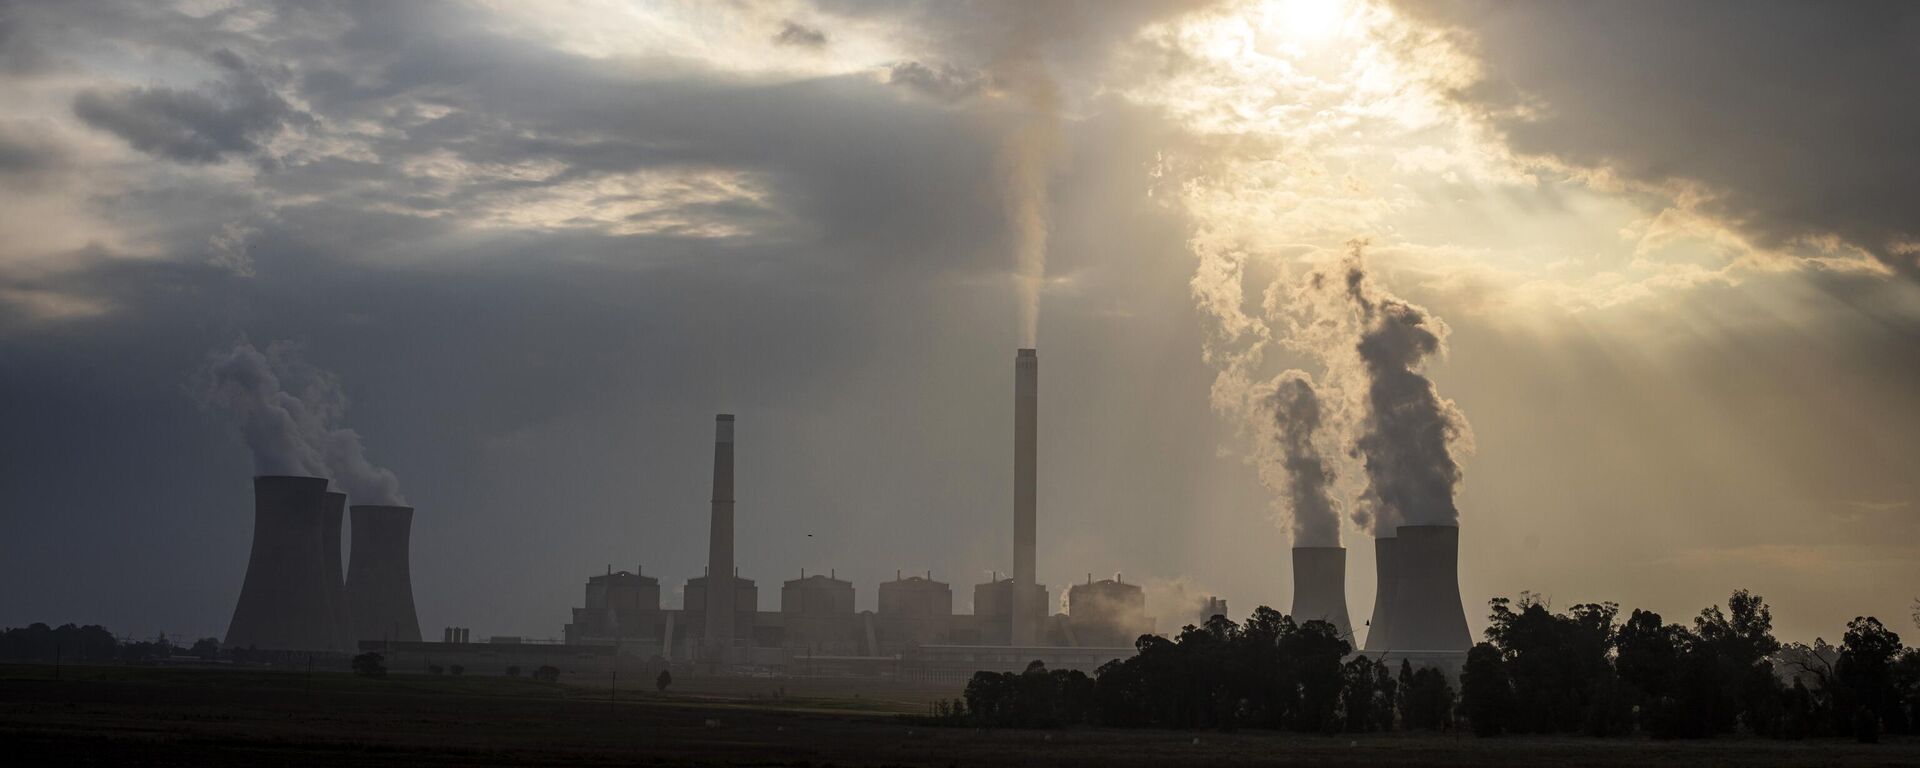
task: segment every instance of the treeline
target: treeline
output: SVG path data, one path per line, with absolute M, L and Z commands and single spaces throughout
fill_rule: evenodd
M 1770 610 L 1760 597 L 1738 590 L 1725 608 L 1708 607 L 1687 626 L 1665 623 L 1658 614 L 1637 610 L 1621 622 L 1617 604 L 1583 604 L 1559 614 L 1524 592 L 1520 600 L 1494 599 L 1485 641 L 1468 652 L 1456 689 L 1446 673 L 1434 668 L 1393 667 L 1353 650 L 1330 624 L 1296 621 L 1262 606 L 1242 626 L 1217 615 L 1201 627 L 1188 626 L 1175 637 L 1141 636 L 1135 656 L 1104 665 L 1091 677 L 1077 671 L 1047 670 L 1037 662 L 1022 673 L 977 672 L 960 699 L 938 707 L 938 721 L 990 727 L 1049 727 L 1080 724 L 1173 728 L 1262 728 L 1321 733 L 1468 728 L 1480 736 L 1514 733 L 1617 735 L 1644 733 L 1657 738 L 1699 738 L 1738 732 L 1781 738 L 1851 735 L 1869 741 L 1881 733 L 1915 733 L 1920 712 L 1920 651 L 1902 647 L 1899 636 L 1871 616 L 1850 621 L 1840 644 L 1783 645 L 1773 638 Z
M 1698 738 L 1738 732 L 1788 739 L 1850 735 L 1869 742 L 1881 733 L 1912 734 L 1920 704 L 1920 651 L 1904 648 L 1898 635 L 1873 617 L 1850 620 L 1838 647 L 1826 643 L 1783 645 L 1772 636 L 1771 612 L 1762 598 L 1742 590 L 1732 594 L 1724 611 L 1717 606 L 1703 610 L 1688 626 L 1664 621 L 1658 613 L 1636 610 L 1621 622 L 1616 603 L 1582 604 L 1558 614 L 1525 593 L 1517 604 L 1504 598 L 1493 600 L 1487 640 L 1470 650 L 1461 677 L 1461 712 L 1476 734 L 1525 733 L 1580 733 L 1602 737 L 1638 731 L 1664 738 Z
M 1172 639 L 1151 635 L 1139 637 L 1136 656 L 1103 665 L 1092 678 L 1078 671 L 1047 670 L 1036 661 L 1024 674 L 979 672 L 970 680 L 962 699 L 945 705 L 938 715 L 949 722 L 988 726 L 1045 727 L 1074 724 L 1174 728 L 1267 728 L 1319 733 L 1358 732 L 1399 728 L 1440 729 L 1452 726 L 1453 691 L 1445 675 L 1436 669 L 1415 670 L 1404 662 L 1397 671 L 1377 659 L 1361 656 L 1348 659 L 1353 649 L 1333 625 L 1319 621 L 1300 623 L 1263 605 L 1242 625 L 1217 615 L 1200 627 L 1189 626 Z
M 183 653 L 209 660 L 217 659 L 221 650 L 216 638 L 202 638 L 184 649 L 163 636 L 154 640 L 123 642 L 99 625 L 78 626 L 70 623 L 56 628 L 42 623 L 35 623 L 23 628 L 9 628 L 0 633 L 0 660 L 22 662 L 87 662 L 140 661 L 172 657 Z

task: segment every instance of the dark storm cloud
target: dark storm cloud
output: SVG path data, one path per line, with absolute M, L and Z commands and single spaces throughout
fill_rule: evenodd
M 825 47 L 828 41 L 827 35 L 823 31 L 789 20 L 782 22 L 781 28 L 773 37 L 773 41 L 777 44 L 816 49 Z
M 1898 244 L 1920 239 L 1913 201 L 1920 198 L 1920 154 L 1912 139 L 1920 133 L 1920 92 L 1908 84 L 1920 69 L 1920 5 L 1908 2 L 1811 3 L 1766 0 L 1734 4 L 1703 2 L 1519 2 L 1401 3 L 1403 13 L 1449 29 L 1484 65 L 1485 78 L 1454 95 L 1463 103 L 1482 112 L 1516 150 L 1582 167 L 1607 169 L 1638 182 L 1698 181 L 1714 195 L 1707 208 L 1767 247 L 1807 236 L 1836 235 L 1913 275 L 1920 267 Z
M 48 136 L 49 131 L 45 127 L 28 122 L 0 122 L 0 178 L 34 176 L 56 168 L 66 161 L 67 149 Z
M 286 125 L 306 118 L 232 52 L 223 49 L 207 57 L 223 71 L 224 79 L 190 90 L 161 86 L 84 90 L 74 98 L 73 112 L 88 125 L 117 135 L 138 150 L 181 162 L 196 163 L 216 162 L 230 155 L 255 153 Z
M 957 102 L 977 94 L 984 90 L 990 80 L 986 73 L 946 64 L 931 66 L 915 61 L 896 63 L 888 69 L 888 83 L 910 88 L 922 94 L 942 101 Z

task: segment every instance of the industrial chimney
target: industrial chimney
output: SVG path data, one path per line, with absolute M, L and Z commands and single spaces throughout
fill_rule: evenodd
M 351 528 L 351 548 L 346 585 L 350 622 L 360 641 L 420 642 L 421 638 L 410 579 L 410 525 L 414 509 L 408 506 L 354 505 L 350 508 Z
M 1389 536 L 1375 538 L 1376 562 L 1376 594 L 1368 634 L 1365 640 L 1364 651 L 1379 652 L 1389 650 L 1394 616 L 1394 607 L 1400 575 L 1398 540 Z
M 322 519 L 323 575 L 326 581 L 331 617 L 333 644 L 336 651 L 352 651 L 356 649 L 355 636 L 351 629 L 351 620 L 344 582 L 344 570 L 342 562 L 341 534 L 346 510 L 347 494 L 331 491 L 324 494 Z
M 245 578 L 225 641 L 227 647 L 284 650 L 325 651 L 335 642 L 331 604 L 325 578 L 323 543 L 323 504 L 328 481 L 322 478 L 290 476 L 259 476 L 254 478 L 255 518 L 251 551 Z
M 1450 525 L 1412 525 L 1399 527 L 1396 532 L 1400 574 L 1393 604 L 1389 639 L 1391 648 L 1400 651 L 1468 651 L 1472 645 L 1458 583 L 1459 527 Z
M 1342 638 L 1352 639 L 1352 631 L 1346 603 L 1344 577 L 1346 551 L 1344 547 L 1308 546 L 1292 548 L 1293 563 L 1294 595 L 1291 615 L 1299 624 L 1311 620 L 1319 620 L 1332 624 Z
M 1044 611 L 1044 607 L 1034 605 L 1037 577 L 1036 556 L 1037 410 L 1037 350 L 1029 348 L 1018 349 L 1016 358 L 1014 476 L 1014 566 L 1011 586 L 1011 646 L 1032 646 L 1036 644 L 1036 610 Z
M 719 654 L 718 660 L 724 663 L 726 650 L 731 647 L 735 632 L 734 500 L 734 415 L 718 414 L 715 418 L 715 439 L 712 484 L 710 543 L 705 602 L 705 635 L 707 644 Z

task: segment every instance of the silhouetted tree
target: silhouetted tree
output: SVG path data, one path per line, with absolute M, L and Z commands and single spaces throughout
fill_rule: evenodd
M 448 671 L 451 675 L 456 676 L 463 675 L 465 668 L 463 665 L 455 664 L 449 666 Z
M 1402 713 L 1406 727 L 1410 730 L 1445 730 L 1451 728 L 1454 693 L 1444 673 L 1437 668 L 1423 667 L 1413 672 L 1407 698 L 1408 706 Z
M 672 677 L 669 670 L 663 669 L 656 678 L 656 688 L 658 693 L 665 693 L 668 689 L 672 682 Z
M 560 672 L 559 668 L 549 665 L 543 665 L 534 671 L 531 675 L 532 679 L 543 682 L 552 683 L 557 682 Z
M 1496 736 L 1503 732 L 1514 715 L 1515 700 L 1512 683 L 1508 676 L 1499 649 L 1488 643 L 1475 644 L 1468 652 L 1461 676 L 1461 707 L 1476 736 Z
M 208 637 L 197 640 L 192 646 L 189 653 L 201 659 L 210 661 L 218 659 L 220 650 L 220 644 L 217 638 Z
M 1899 636 L 1873 617 L 1857 617 L 1848 623 L 1834 671 L 1839 684 L 1836 699 L 1840 712 L 1852 718 L 1850 731 L 1864 740 L 1862 723 L 1871 720 L 1874 735 L 1883 730 L 1895 733 L 1906 733 L 1906 719 L 1895 678 L 1896 662 L 1902 652 Z
M 1486 631 L 1487 640 L 1500 651 L 1517 699 L 1515 715 L 1506 725 L 1513 731 L 1537 733 L 1568 732 L 1582 729 L 1590 720 L 1593 705 L 1600 699 L 1613 672 L 1608 658 L 1618 606 L 1612 603 L 1576 605 L 1568 614 L 1553 614 L 1529 593 L 1523 593 L 1517 611 L 1507 598 L 1492 599 L 1490 623 Z
M 1343 687 L 1341 693 L 1341 719 L 1343 730 L 1352 733 L 1361 733 L 1371 730 L 1375 723 L 1374 714 L 1374 701 L 1376 694 L 1376 661 L 1361 654 L 1350 660 L 1342 667 Z

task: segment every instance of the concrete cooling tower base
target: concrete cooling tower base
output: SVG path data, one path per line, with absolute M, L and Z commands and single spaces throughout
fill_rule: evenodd
M 1353 635 L 1346 603 L 1344 574 L 1347 551 L 1342 547 L 1293 547 L 1292 552 L 1293 562 L 1294 596 L 1291 615 L 1299 624 L 1313 619 L 1333 624 L 1341 636 L 1351 642 Z
M 351 507 L 351 550 L 346 583 L 346 590 L 353 628 L 360 641 L 418 642 L 421 638 L 410 578 L 410 523 L 414 511 L 411 506 L 355 505 Z
M 1375 653 L 1388 650 L 1393 620 L 1393 605 L 1399 577 L 1398 541 L 1391 537 L 1380 537 L 1375 539 L 1376 570 L 1376 593 L 1364 647 L 1365 652 Z
M 1459 527 L 1455 526 L 1419 525 L 1399 527 L 1396 531 L 1398 571 L 1391 610 L 1388 650 L 1404 652 L 1464 652 L 1472 646 L 1458 582 Z
M 224 642 L 227 647 L 267 650 L 328 651 L 337 642 L 332 592 L 326 584 L 324 561 L 325 495 L 328 481 L 319 477 L 261 476 L 254 478 L 255 521 L 251 552 L 243 586 Z

